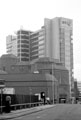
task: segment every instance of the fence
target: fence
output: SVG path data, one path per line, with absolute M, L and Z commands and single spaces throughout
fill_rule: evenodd
M 38 96 L 32 95 L 13 95 L 7 94 L 3 94 L 2 97 L 2 106 L 1 103 L 1 95 L 0 98 L 0 111 L 3 110 L 1 111 L 6 111 L 4 110 L 6 101 L 6 96 L 10 96 L 11 98 L 11 110 L 13 110 L 25 108 L 33 107 L 38 105 L 41 104 L 38 100 Z
M 11 103 L 12 105 L 17 104 L 31 103 L 39 102 L 38 101 L 38 96 L 32 95 L 13 95 L 7 94 L 3 94 L 2 97 L 2 106 L 6 105 L 5 104 L 6 98 L 6 96 L 10 96 L 11 98 Z M 1 95 L 0 97 L 0 107 L 1 105 Z
M 26 109 L 27 108 L 39 106 L 43 104 L 43 102 L 37 102 L 33 103 L 30 103 L 18 104 L 11 105 L 11 110 Z M 0 106 L 0 113 L 2 108 L 2 112 L 4 112 L 5 106 Z

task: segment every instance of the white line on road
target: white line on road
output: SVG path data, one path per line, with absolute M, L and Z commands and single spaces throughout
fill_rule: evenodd
M 23 116 L 17 118 L 13 118 L 13 120 L 19 120 L 23 118 Z
M 47 115 L 45 114 L 41 115 L 43 116 L 38 116 L 35 118 L 39 119 Z
M 36 118 L 38 119 L 42 117 L 38 116 Z

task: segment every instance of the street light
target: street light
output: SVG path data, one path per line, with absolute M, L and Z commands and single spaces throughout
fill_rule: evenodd
M 30 108 L 31 106 L 31 97 L 32 91 L 31 87 L 29 87 L 30 95 Z
M 1 115 L 2 113 L 2 101 L 3 89 L 5 86 L 4 82 L 6 81 L 2 79 L 0 79 L 0 83 L 1 95 Z
M 54 88 L 54 84 L 53 73 L 53 61 L 52 64 L 52 90 L 53 102 L 54 105 L 54 98 L 55 94 L 54 91 L 55 93 Z

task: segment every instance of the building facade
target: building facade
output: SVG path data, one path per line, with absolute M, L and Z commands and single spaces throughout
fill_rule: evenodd
M 6 46 L 7 52 L 8 54 L 12 54 L 16 56 L 17 56 L 17 37 L 16 36 L 8 35 L 6 38 Z
M 80 102 L 81 100 L 81 82 L 79 80 L 77 83 L 78 93 L 79 93 L 78 96 Z
M 69 70 L 69 77 L 70 91 L 73 86 L 74 82 L 73 75 L 73 37 L 72 39 L 73 31 L 73 21 L 70 19 L 59 17 L 57 17 L 53 19 L 49 19 L 45 18 L 44 21 L 44 26 L 39 30 L 35 32 L 26 31 L 22 30 L 19 30 L 17 33 L 17 55 L 20 61 L 27 61 L 29 62 L 38 59 L 42 57 L 47 57 L 52 58 L 59 61 L 60 62 Z
M 30 61 L 43 57 L 45 57 L 45 30 L 43 26 L 41 29 L 41 30 L 35 32 L 30 35 Z
M 16 44 L 17 45 L 13 44 L 12 39 L 12 36 L 9 36 L 8 35 L 6 41 L 7 45 L 6 43 L 7 47 L 7 52 L 8 54 L 12 54 L 16 55 L 19 59 L 19 61 L 23 61 L 28 62 L 32 61 L 41 57 L 45 57 L 45 32 L 44 28 L 40 28 L 42 29 L 35 32 L 32 32 L 24 30 L 19 30 L 17 31 L 15 36 L 13 36 L 14 37 L 16 38 L 14 41 Z M 15 48 L 16 46 L 15 52 L 16 50 L 16 54 L 13 49 Z
M 45 26 L 46 40 L 45 38 L 46 42 L 45 41 L 46 45 L 46 52 L 49 57 L 59 60 L 69 71 L 69 83 L 71 87 L 70 88 L 70 92 L 72 87 L 73 87 L 74 80 L 73 79 L 73 41 L 72 37 L 73 23 L 71 19 L 61 18 L 56 17 L 56 18 L 49 20 L 51 19 L 45 19 Z
M 77 82 L 77 86 L 80 93 L 81 93 L 81 82 Z
M 69 82 L 69 78 L 68 71 L 62 64 L 54 62 L 47 58 L 41 59 L 39 60 L 35 63 L 29 64 L 25 62 L 26 63 L 21 62 L 20 64 L 17 60 L 17 58 L 9 55 L 5 55 L 1 57 L 0 60 L 1 61 L 0 68 L 3 71 L 4 69 L 4 72 L 2 72 L 0 70 L 0 79 L 4 79 L 5 80 L 5 84 L 7 88 L 14 88 L 15 90 L 15 94 L 22 94 L 26 95 L 31 93 L 30 88 L 32 91 L 32 95 L 35 94 L 43 92 L 45 92 L 46 97 L 49 97 L 52 101 L 53 99 L 53 95 L 55 100 L 56 99 L 58 102 L 62 100 L 60 99 L 65 99 L 67 103 L 69 101 L 70 97 Z M 38 73 L 34 72 L 37 71 L 38 71 Z M 53 64 L 53 68 L 52 66 Z M 5 70 L 4 68 L 5 66 Z
M 18 30 L 16 34 L 17 36 L 17 55 L 19 59 L 19 61 L 30 61 L 30 35 L 32 32 L 24 30 L 19 30 L 19 32 Z

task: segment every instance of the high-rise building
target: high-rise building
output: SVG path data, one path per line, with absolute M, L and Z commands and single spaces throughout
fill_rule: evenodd
M 17 38 L 17 56 L 19 59 L 19 61 L 29 61 L 30 59 L 30 33 L 32 32 L 24 30 L 19 30 L 19 32 L 18 30 L 16 34 Z
M 15 54 L 13 55 L 17 56 L 17 40 L 16 36 L 8 35 L 6 38 L 6 45 L 7 53 L 11 54 Z
M 21 29 L 16 32 L 15 38 L 17 38 L 13 41 L 17 44 L 15 45 L 16 44 L 12 44 L 12 37 L 14 37 L 14 36 L 7 36 L 6 43 L 7 41 L 7 53 L 11 54 L 15 54 L 19 59 L 19 61 L 23 61 L 27 62 L 26 61 L 28 62 L 34 60 L 35 60 L 41 57 L 45 57 L 46 56 L 45 53 L 45 30 L 42 26 L 41 30 L 39 30 L 35 32 L 27 31 L 28 30 L 23 30 Z M 16 47 L 15 52 L 16 50 L 16 55 L 13 49 L 14 48 Z
M 30 61 L 37 59 L 41 57 L 45 57 L 45 30 L 42 26 L 41 30 L 35 32 L 30 35 Z
M 78 89 L 81 94 L 81 82 L 79 81 L 78 80 L 77 85 Z
M 70 19 L 55 17 L 57 18 L 51 19 L 45 19 L 44 25 L 45 27 L 45 45 L 46 43 L 45 47 L 46 45 L 45 51 L 47 56 L 50 57 L 55 58 L 53 59 L 58 59 L 69 71 L 69 81 L 71 88 L 70 86 L 70 91 L 73 86 L 74 81 L 73 78 L 73 41 L 72 37 L 73 29 L 73 21 Z
M 25 31 L 27 30 L 21 30 L 17 31 L 17 33 L 15 41 L 17 45 L 15 45 L 18 48 L 16 49 L 15 49 L 17 54 L 16 54 L 20 60 L 21 61 L 30 61 L 35 60 L 41 57 L 45 57 L 53 58 L 56 60 L 57 60 L 63 64 L 69 71 L 69 77 L 70 89 L 70 91 L 73 86 L 74 81 L 73 78 L 73 41 L 72 37 L 73 31 L 73 21 L 70 19 L 59 17 L 58 17 L 51 19 L 45 18 L 44 22 L 44 26 L 39 30 L 35 32 Z M 8 48 L 8 44 L 7 45 L 7 49 L 8 53 L 12 53 L 11 50 L 15 47 L 11 48 L 10 45 Z M 9 37 L 9 41 L 7 38 L 7 43 L 8 43 L 9 43 L 10 39 Z M 14 50 L 13 52 L 15 54 Z M 11 41 L 12 42 L 12 38 Z M 13 45 L 14 46 L 14 43 Z M 12 44 L 11 45 L 12 46 Z

